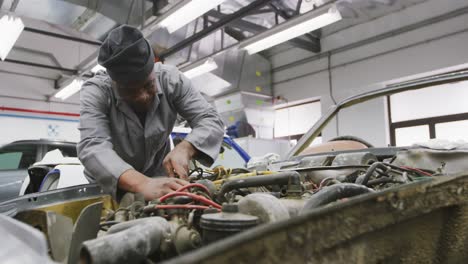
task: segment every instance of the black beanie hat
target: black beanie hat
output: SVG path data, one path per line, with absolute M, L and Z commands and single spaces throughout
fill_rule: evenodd
M 99 64 L 106 68 L 107 72 L 112 79 L 113 80 L 120 83 L 130 83 L 144 81 L 154 68 L 154 55 L 151 47 L 140 31 L 137 29 L 127 25 L 122 25 L 110 31 L 110 32 L 100 48 L 98 59 Z

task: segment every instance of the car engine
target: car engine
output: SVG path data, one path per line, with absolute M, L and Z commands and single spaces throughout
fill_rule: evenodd
M 384 153 L 375 153 L 366 151 L 334 153 L 306 156 L 284 162 L 268 164 L 268 170 L 226 168 L 218 167 L 211 170 L 195 167 L 190 172 L 190 184 L 147 203 L 140 194 L 127 193 L 123 196 L 117 210 L 110 212 L 102 217 L 98 237 L 84 242 L 80 253 L 81 263 L 142 263 L 146 261 L 158 262 L 169 259 L 250 229 L 257 226 L 293 218 L 320 207 L 345 202 L 355 196 L 381 191 L 395 186 L 430 180 L 435 177 L 444 173 L 446 163 L 440 161 L 440 157 L 428 158 L 431 162 L 424 167 L 418 166 L 405 150 L 397 156 L 387 149 Z M 426 156 L 430 157 L 430 152 L 423 150 Z M 257 169 L 265 169 L 261 165 Z

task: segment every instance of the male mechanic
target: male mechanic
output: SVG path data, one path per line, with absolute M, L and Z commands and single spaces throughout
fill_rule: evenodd
M 90 181 L 99 183 L 105 191 L 114 195 L 123 191 L 138 192 L 143 194 L 146 200 L 155 199 L 186 184 L 189 161 L 194 157 L 205 165 L 211 165 L 218 155 L 223 138 L 224 131 L 223 124 L 217 112 L 193 87 L 189 79 L 172 66 L 154 63 L 155 58 L 151 47 L 140 31 L 127 25 L 123 25 L 110 32 L 100 48 L 98 59 L 98 63 L 106 68 L 107 74 L 101 72 L 84 83 L 81 91 L 80 124 L 79 128 L 81 139 L 77 147 L 79 157 L 85 168 L 85 175 Z M 171 151 L 169 137 L 178 114 L 185 118 L 192 128 L 192 132 Z

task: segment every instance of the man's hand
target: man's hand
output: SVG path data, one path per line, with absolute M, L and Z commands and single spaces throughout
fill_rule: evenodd
M 184 140 L 176 146 L 165 158 L 163 162 L 163 165 L 169 177 L 175 177 L 176 173 L 180 178 L 185 179 L 189 178 L 188 177 L 189 163 L 192 158 L 196 153 L 196 150 L 190 142 Z
M 120 176 L 118 184 L 119 188 L 128 191 L 136 193 L 142 193 L 147 201 L 153 200 L 158 198 L 170 192 L 178 189 L 189 183 L 181 179 L 164 177 L 152 178 L 147 177 L 137 171 L 133 170 L 127 170 Z
M 151 178 L 145 183 L 141 185 L 138 192 L 142 193 L 147 201 L 153 200 L 158 198 L 170 192 L 174 191 L 189 183 L 181 179 L 164 177 L 160 177 L 158 178 Z

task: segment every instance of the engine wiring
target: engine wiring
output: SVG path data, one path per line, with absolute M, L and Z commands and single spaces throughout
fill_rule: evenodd
M 319 182 L 303 181 L 303 190 L 310 190 L 313 194 L 318 192 L 328 186 L 347 182 L 359 184 L 369 187 L 381 189 L 390 184 L 401 184 L 413 181 L 422 177 L 432 176 L 432 174 L 423 170 L 406 166 L 398 166 L 385 162 L 375 162 L 364 168 L 360 169 L 354 180 L 341 182 L 334 177 L 328 177 L 323 179 Z M 200 210 L 210 208 L 221 209 L 221 205 L 215 202 L 212 197 L 214 194 L 210 192 L 209 188 L 202 184 L 194 182 L 187 185 L 173 192 L 167 194 L 163 196 L 158 200 L 158 204 L 153 205 L 153 209 L 179 209 Z M 261 171 L 232 168 L 227 168 L 219 166 L 212 169 L 197 167 L 190 171 L 190 180 L 193 182 L 197 180 L 210 180 L 219 191 L 225 182 L 263 175 L 268 175 L 278 173 L 271 171 Z M 261 187 L 238 189 L 233 190 L 237 195 L 244 196 L 254 192 L 274 193 L 274 190 L 267 186 L 261 186 Z M 171 198 L 184 197 L 192 200 L 192 203 L 179 206 L 183 204 L 172 204 Z
M 241 168 L 227 168 L 220 166 L 210 169 L 199 167 L 194 163 L 195 168 L 189 172 L 191 183 L 173 192 L 167 194 L 159 198 L 156 205 L 151 205 L 152 209 L 145 207 L 145 211 L 157 209 L 174 209 L 203 210 L 209 208 L 221 209 L 221 205 L 213 201 L 214 193 L 211 193 L 208 187 L 194 181 L 201 180 L 210 180 L 218 191 L 226 182 L 263 175 L 269 175 L 277 173 L 272 171 L 264 171 L 248 170 Z M 362 185 L 373 188 L 383 188 L 388 184 L 400 184 L 413 181 L 422 177 L 432 176 L 432 174 L 421 169 L 404 166 L 397 166 L 387 162 L 374 162 L 368 166 L 357 171 L 356 177 L 350 177 L 351 181 L 346 180 L 343 182 L 333 177 L 324 178 L 320 182 L 304 181 L 303 188 L 305 191 L 309 190 L 313 193 L 317 193 L 325 187 L 336 184 L 348 182 Z M 238 189 L 232 190 L 238 195 L 245 196 L 253 192 L 275 193 L 274 190 L 267 186 L 259 186 L 261 187 Z M 188 204 L 173 204 L 172 198 L 184 197 L 193 201 Z
M 209 196 L 210 192 L 206 186 L 202 184 L 196 183 L 191 183 L 182 187 L 175 191 L 177 192 L 181 192 L 191 188 L 198 188 L 204 190 Z
M 156 205 L 148 207 L 145 207 L 144 211 L 147 213 L 153 212 L 154 210 L 163 209 L 167 210 L 174 209 L 178 209 L 197 210 L 204 210 L 212 208 L 212 207 L 200 205 L 180 204 L 176 205 Z
M 401 166 L 401 168 L 408 170 L 410 170 L 426 176 L 432 176 L 434 175 L 423 170 L 416 168 L 409 167 L 407 166 Z
M 161 202 L 163 202 L 172 197 L 183 196 L 187 196 L 191 198 L 195 201 L 202 203 L 208 206 L 211 206 L 215 208 L 221 209 L 221 205 L 217 204 L 217 203 L 202 196 L 187 192 L 172 192 L 163 196 L 158 200 Z

